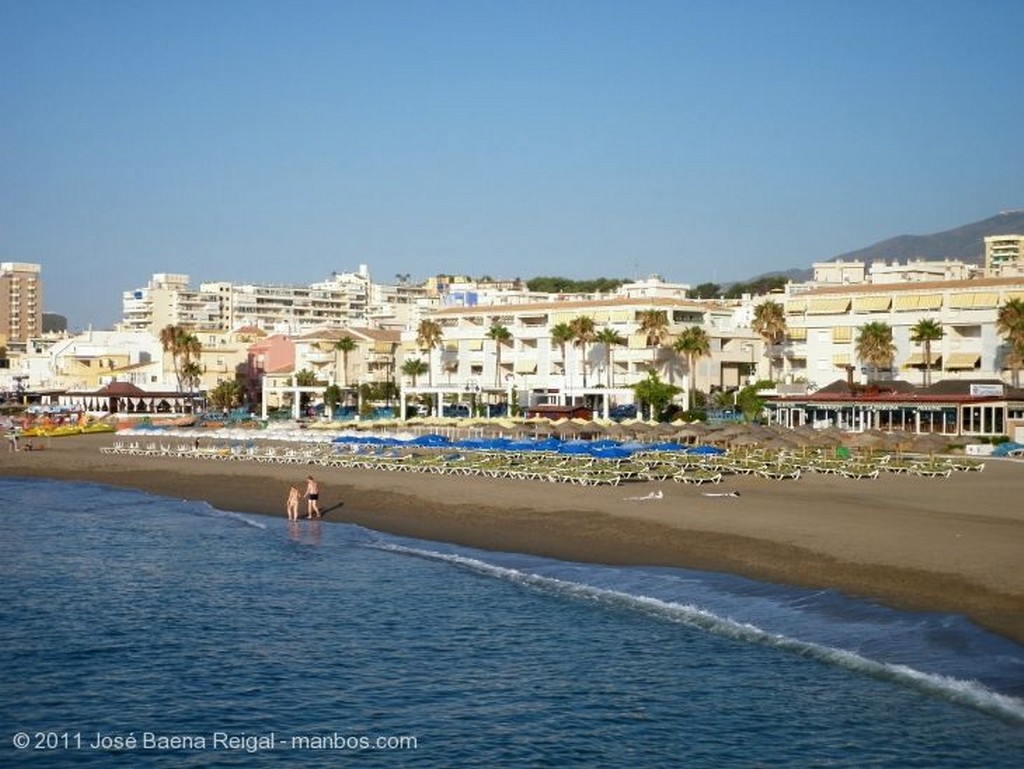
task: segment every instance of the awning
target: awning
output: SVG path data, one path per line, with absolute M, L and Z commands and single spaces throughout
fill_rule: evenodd
M 916 352 L 911 354 L 903 364 L 904 367 L 921 366 L 925 366 L 925 357 L 923 352 Z M 940 354 L 933 351 L 931 355 L 931 359 L 930 363 L 932 367 L 938 367 L 940 364 L 943 356 Z
M 994 293 L 952 293 L 947 300 L 947 306 L 954 309 L 981 308 L 992 308 L 998 306 L 998 294 Z
M 631 334 L 628 339 L 628 349 L 643 349 L 647 347 L 647 334 Z
M 392 352 L 393 347 L 393 343 L 389 342 L 377 341 L 374 344 L 374 352 L 379 353 L 383 353 L 388 354 Z
M 947 370 L 956 369 L 972 369 L 976 367 L 980 361 L 980 353 L 969 353 L 959 352 L 957 353 L 951 353 L 946 359 L 942 367 Z
M 918 301 L 919 297 L 916 295 L 911 295 L 907 296 L 898 296 L 894 297 L 892 305 L 893 310 L 900 311 L 905 311 L 916 310 L 918 307 Z
M 833 365 L 838 366 L 845 366 L 850 364 L 850 354 L 833 354 Z
M 1004 303 L 1015 299 L 1018 300 L 1024 300 L 1024 292 L 1014 291 L 1008 291 L 1004 292 L 1003 299 Z
M 796 328 L 792 327 L 787 327 L 786 332 L 787 337 L 794 341 L 805 341 L 807 338 L 807 329 L 803 327 Z
M 526 359 L 517 359 L 514 364 L 514 372 L 520 374 L 531 374 L 536 372 L 537 366 L 537 362 Z
M 802 299 L 794 299 L 785 302 L 784 309 L 786 314 L 797 314 L 806 312 L 807 308 L 807 298 Z
M 832 329 L 832 341 L 838 343 L 852 341 L 852 327 L 847 327 L 837 326 Z
M 867 296 L 863 297 L 855 297 L 853 300 L 853 312 L 873 312 L 888 311 L 891 301 L 891 297 L 887 296 Z
M 634 314 L 632 311 L 624 310 L 616 310 L 611 312 L 610 322 L 615 323 L 626 323 L 634 321 Z
M 471 339 L 466 341 L 466 349 L 469 351 L 481 351 L 483 348 L 483 339 Z
M 922 295 L 918 297 L 918 302 L 917 309 L 922 310 L 941 310 L 943 298 L 941 294 L 930 294 L 928 295 Z
M 811 299 L 808 305 L 807 314 L 833 314 L 844 313 L 848 310 L 851 300 L 847 297 L 841 297 L 839 298 L 825 298 Z

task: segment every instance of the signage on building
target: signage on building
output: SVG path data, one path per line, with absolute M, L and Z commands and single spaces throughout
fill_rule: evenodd
M 970 384 L 970 395 L 973 397 L 1002 397 L 1005 393 L 1003 384 Z

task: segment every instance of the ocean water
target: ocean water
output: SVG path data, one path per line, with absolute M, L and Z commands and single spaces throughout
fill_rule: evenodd
M 1017 767 L 1024 765 L 1024 648 L 983 631 L 958 616 L 896 612 L 827 591 L 808 591 L 698 571 L 595 566 L 404 539 L 344 524 L 274 519 L 217 510 L 205 505 L 87 484 L 0 478 L 0 650 L 0 766 L 315 766 L 348 760 L 367 766 L 634 767 Z

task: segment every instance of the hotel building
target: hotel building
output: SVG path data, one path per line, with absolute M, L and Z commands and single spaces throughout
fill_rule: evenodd
M 24 346 L 30 338 L 40 336 L 42 332 L 42 294 L 43 288 L 40 265 L 36 264 L 15 262 L 2 262 L 0 266 L 0 341 L 6 347 L 13 345 Z

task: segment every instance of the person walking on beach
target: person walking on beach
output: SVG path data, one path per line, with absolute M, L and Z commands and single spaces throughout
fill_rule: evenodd
M 9 451 L 18 452 L 18 437 L 16 429 L 12 427 L 8 433 L 9 447 Z
M 318 506 L 319 488 L 318 482 L 311 475 L 306 478 L 307 484 L 306 490 L 307 508 L 307 518 L 320 517 L 321 514 Z
M 300 493 L 298 487 L 293 484 L 290 488 L 286 508 L 287 516 L 289 520 L 294 521 L 298 519 L 298 512 Z

